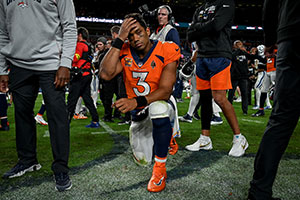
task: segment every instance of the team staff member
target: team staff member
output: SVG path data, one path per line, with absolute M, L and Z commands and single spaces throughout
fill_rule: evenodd
M 122 98 L 116 101 L 114 105 L 124 113 L 132 111 L 132 123 L 130 129 L 131 135 L 139 135 L 142 140 L 138 141 L 131 137 L 130 140 L 132 149 L 136 158 L 142 159 L 148 155 L 148 162 L 151 163 L 153 147 L 154 142 L 155 163 L 152 176 L 148 184 L 148 191 L 153 192 L 157 192 L 162 191 L 165 187 L 167 177 L 165 164 L 167 159 L 168 149 L 172 134 L 172 129 L 171 122 L 174 118 L 174 108 L 171 102 L 169 101 L 176 78 L 176 71 L 180 55 L 180 48 L 174 43 L 163 43 L 159 41 L 153 41 L 149 39 L 150 31 L 145 22 L 140 14 L 134 13 L 126 16 L 121 26 L 119 37 L 114 42 L 112 47 L 106 55 L 101 64 L 100 72 L 101 78 L 109 80 L 118 74 L 123 71 L 126 90 L 128 98 Z M 129 42 L 124 43 L 127 37 Z
M 263 12 L 263 21 L 265 36 L 266 55 L 272 53 L 276 43 L 278 44 L 277 60 L 276 65 L 276 84 L 273 109 L 254 162 L 254 171 L 253 178 L 250 185 L 248 200 L 280 200 L 272 197 L 272 188 L 276 175 L 280 160 L 298 123 L 300 112 L 300 54 L 299 48 L 300 42 L 300 32 L 297 30 L 300 25 L 300 1 L 288 0 L 283 1 L 277 0 L 265 0 Z M 274 18 L 274 16 L 279 16 L 278 21 Z
M 234 135 L 233 140 L 233 145 L 229 153 L 230 156 L 238 157 L 243 155 L 248 145 L 246 138 L 241 134 L 233 106 L 229 102 L 226 97 L 226 91 L 232 88 L 230 77 L 230 70 L 232 55 L 232 47 L 230 38 L 231 30 L 231 26 L 233 21 L 235 5 L 233 0 L 206 0 L 206 2 L 195 11 L 192 24 L 188 29 L 187 34 L 189 42 L 197 41 L 198 49 L 198 57 L 196 63 L 197 89 L 200 90 L 200 97 L 202 105 L 201 117 L 202 129 L 202 133 L 197 141 L 189 147 L 199 150 L 202 148 L 212 149 L 212 143 L 210 137 L 210 124 L 212 113 L 212 105 L 211 101 L 212 97 L 221 108 L 226 118 L 232 129 Z
M 54 159 L 52 165 L 52 169 L 55 175 L 56 187 L 59 191 L 70 189 L 72 185 L 68 175 L 69 142 L 69 128 L 67 108 L 65 102 L 65 86 L 69 81 L 71 64 L 76 45 L 76 22 L 74 6 L 72 0 L 54 0 L 42 1 L 26 0 L 21 5 L 20 1 L 0 1 L 0 90 L 5 93 L 8 88 L 8 78 L 10 81 L 9 87 L 13 97 L 15 112 L 16 140 L 16 145 L 18 156 L 18 163 L 10 170 L 3 175 L 3 178 L 11 178 L 21 176 L 27 172 L 39 170 L 42 166 L 38 163 L 36 149 L 36 124 L 33 110 L 40 86 L 46 106 L 52 151 Z M 8 63 L 10 67 L 9 76 L 7 71 Z
M 163 42 L 167 41 L 171 41 L 175 43 L 180 47 L 180 39 L 179 34 L 177 30 L 174 26 L 174 19 L 173 15 L 172 10 L 168 5 L 161 5 L 157 10 L 157 14 L 158 26 L 156 30 L 151 34 L 150 39 L 153 40 L 158 40 Z M 174 121 L 175 125 L 174 127 L 172 140 L 171 140 L 169 153 L 172 155 L 176 154 L 178 150 L 178 145 L 174 137 L 179 136 L 180 136 L 180 130 L 178 118 L 178 114 L 176 102 L 173 104 L 175 105 L 175 109 L 176 117 Z M 178 74 L 174 88 L 173 95 L 176 99 L 177 98 L 181 97 L 183 86 L 182 80 L 180 79 Z
M 91 90 L 90 86 L 92 79 L 91 65 L 91 61 L 89 57 L 91 49 L 87 43 L 87 40 L 89 36 L 88 30 L 83 27 L 79 27 L 78 29 L 77 44 L 75 54 L 73 60 L 72 67 L 80 70 L 80 73 L 76 76 L 74 75 L 70 83 L 68 99 L 68 104 L 69 120 L 71 121 L 73 117 L 75 110 L 76 105 L 79 98 L 81 96 L 92 117 L 92 123 L 86 126 L 88 128 L 100 128 L 99 121 L 99 117 L 91 95 Z

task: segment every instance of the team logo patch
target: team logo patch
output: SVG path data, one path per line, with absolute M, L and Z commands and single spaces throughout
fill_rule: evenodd
M 22 1 L 18 3 L 18 5 L 19 7 L 24 8 L 28 7 L 28 2 L 26 1 Z
M 152 69 L 154 69 L 156 66 L 156 64 L 153 60 L 151 64 Z
M 133 60 L 130 58 L 126 57 L 125 59 L 124 57 L 125 62 L 125 66 L 129 67 L 133 66 L 132 65 Z

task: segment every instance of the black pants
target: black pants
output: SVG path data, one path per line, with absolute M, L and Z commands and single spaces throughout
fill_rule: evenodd
M 300 57 L 299 50 L 300 40 L 295 41 L 287 41 L 281 42 L 278 46 L 278 52 L 276 72 L 276 82 L 273 109 L 267 126 L 255 159 L 253 180 L 251 182 L 251 187 L 249 191 L 256 199 L 261 200 L 271 199 L 272 193 L 272 187 L 277 171 L 280 160 L 289 142 L 291 136 L 298 122 L 300 113 Z
M 118 78 L 120 78 L 121 74 L 119 74 L 111 80 L 109 81 L 101 80 L 99 81 L 101 85 L 100 88 L 100 98 L 103 104 L 104 108 L 104 118 L 109 119 L 113 118 L 112 117 L 113 108 L 112 107 L 112 102 L 114 95 L 115 94 L 118 100 L 120 97 L 120 93 L 119 89 Z M 115 110 L 114 116 L 117 117 L 118 114 L 120 117 L 120 112 L 119 110 Z
M 93 100 L 91 96 L 91 90 L 90 86 L 92 78 L 92 74 L 85 76 L 81 76 L 72 80 L 70 83 L 69 93 L 68 98 L 68 104 L 69 120 L 71 121 L 74 114 L 77 102 L 80 96 L 81 96 L 92 117 L 92 121 L 94 122 L 98 122 L 99 121 L 99 117 L 95 106 L 93 102 Z
M 34 117 L 34 111 L 33 111 L 39 88 L 41 87 L 47 111 L 47 115 L 49 127 L 50 138 L 54 160 L 52 164 L 52 169 L 54 173 L 69 172 L 68 163 L 70 143 L 69 134 L 69 128 L 67 108 L 65 102 L 65 89 L 55 89 L 54 81 L 56 75 L 56 71 L 34 71 L 12 66 L 9 76 L 9 87 L 12 93 L 15 110 L 16 142 L 16 144 L 19 162 L 26 165 L 37 161 L 36 144 L 37 137 L 36 124 Z
M 246 79 L 239 79 L 237 80 L 232 80 L 232 89 L 230 89 L 228 95 L 228 99 L 231 104 L 233 103 L 233 98 L 235 91 L 238 85 L 239 87 L 241 92 L 242 102 L 242 109 L 243 113 L 247 113 L 248 111 L 248 80 Z

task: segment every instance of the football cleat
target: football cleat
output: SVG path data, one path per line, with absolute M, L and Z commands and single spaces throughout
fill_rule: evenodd
M 167 175 L 166 170 L 165 163 L 163 163 L 155 162 L 153 169 L 152 177 L 151 178 L 148 183 L 147 190 L 150 192 L 158 192 L 162 191 L 165 187 L 166 185 L 166 181 Z
M 188 113 L 183 116 L 178 117 L 179 121 L 184 122 L 192 123 L 192 118 Z
M 66 173 L 58 173 L 54 175 L 56 184 L 55 189 L 60 192 L 65 191 L 71 189 L 72 185 L 71 181 L 68 174 Z
M 86 119 L 89 118 L 81 113 L 79 114 L 74 114 L 73 119 Z
M 245 153 L 245 152 L 249 145 L 246 139 L 243 135 L 239 135 L 241 136 L 236 137 L 238 136 L 233 136 L 233 145 L 228 155 L 230 156 L 237 157 L 243 156 Z
M 2 177 L 3 179 L 7 179 L 17 177 L 19 177 L 23 175 L 27 172 L 31 172 L 36 171 L 40 169 L 41 169 L 41 165 L 39 163 L 29 164 L 31 165 L 26 165 L 19 163 L 17 163 L 13 168 L 5 173 Z
M 256 117 L 263 116 L 265 115 L 264 110 L 258 110 L 256 113 L 252 114 L 252 117 Z
M 169 154 L 171 155 L 175 155 L 177 153 L 178 149 L 179 148 L 177 143 L 174 137 L 172 136 L 169 147 Z
M 212 142 L 210 138 L 211 137 L 205 136 L 204 136 L 201 134 L 198 140 L 194 143 L 190 145 L 187 145 L 185 148 L 190 151 L 198 151 L 202 149 L 205 150 L 209 150 L 213 149 Z
M 45 126 L 49 124 L 43 119 L 42 115 L 37 114 L 35 117 L 36 123 L 40 124 Z
M 211 121 L 211 125 L 219 125 L 223 123 L 223 121 L 221 117 L 216 117 L 218 116 L 213 115 Z
M 201 119 L 198 113 L 199 112 L 194 112 L 193 114 L 193 118 L 196 120 L 200 120 Z
M 96 122 L 96 123 L 92 121 L 90 124 L 85 126 L 87 128 L 100 128 L 101 127 L 99 123 L 100 122 Z

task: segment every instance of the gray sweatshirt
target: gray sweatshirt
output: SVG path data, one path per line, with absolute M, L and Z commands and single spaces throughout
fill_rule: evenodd
M 8 65 L 8 61 L 15 66 L 32 70 L 41 71 L 56 70 L 61 66 L 70 68 L 75 51 L 77 39 L 76 19 L 74 6 L 72 0 L 0 0 L 0 75 L 8 74 L 7 69 Z

